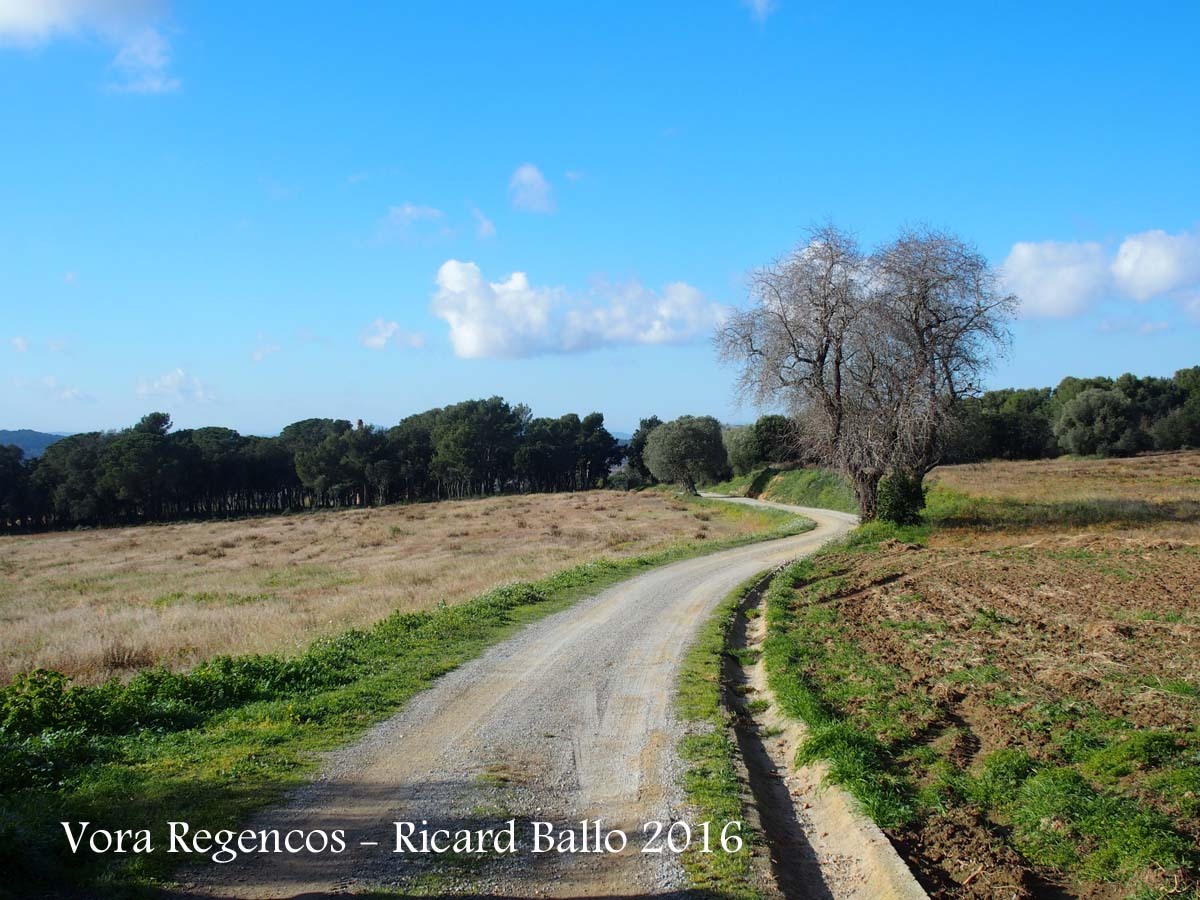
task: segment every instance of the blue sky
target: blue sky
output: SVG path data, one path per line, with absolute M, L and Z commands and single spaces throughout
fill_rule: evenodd
M 871 246 L 912 222 L 950 228 L 976 243 L 1024 300 L 1011 355 L 992 372 L 993 386 L 1054 384 L 1066 374 L 1165 374 L 1200 361 L 1200 73 L 1196 64 L 1197 4 L 837 4 L 738 2 L 619 4 L 291 3 L 286 5 L 112 0 L 0 0 L 0 426 L 62 431 L 125 426 L 150 409 L 167 409 L 179 425 L 225 424 L 259 434 L 314 414 L 391 424 L 410 411 L 496 392 L 546 415 L 600 409 L 614 430 L 632 430 L 640 416 L 707 412 L 735 422 L 755 415 L 732 397 L 732 373 L 718 365 L 707 337 L 720 309 L 745 303 L 745 272 L 795 245 L 807 225 L 831 218 Z

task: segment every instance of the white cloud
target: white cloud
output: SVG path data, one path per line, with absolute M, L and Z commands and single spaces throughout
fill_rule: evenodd
M 425 345 L 425 336 L 418 332 L 410 332 L 402 329 L 396 321 L 386 321 L 381 317 L 374 320 L 362 333 L 360 337 L 360 343 L 367 348 L 375 350 L 383 350 L 389 346 L 406 347 L 418 349 Z
M 530 212 L 549 213 L 554 211 L 555 203 L 551 186 L 537 167 L 531 163 L 524 163 L 512 173 L 509 184 L 509 192 L 512 205 L 517 209 Z
M 16 353 L 26 353 L 29 348 L 29 342 L 25 337 L 19 336 L 10 337 L 10 344 Z
M 157 378 L 151 379 L 143 378 L 139 379 L 136 389 L 137 396 L 143 398 L 158 398 L 181 402 L 206 403 L 213 402 L 216 398 L 211 388 L 199 379 L 179 367 Z
M 772 0 L 742 0 L 743 4 L 750 12 L 753 19 L 760 24 L 765 24 L 766 20 L 777 8 L 776 3 Z
M 378 234 L 380 241 L 395 240 L 403 242 L 420 238 L 430 238 L 451 233 L 444 223 L 445 215 L 443 211 L 434 207 L 406 202 L 389 208 L 379 226 Z
M 444 213 L 437 208 L 405 202 L 404 204 L 390 207 L 387 214 L 387 219 L 393 223 L 406 225 L 421 221 L 437 221 L 444 218 Z
M 78 388 L 64 384 L 55 377 L 47 375 L 39 379 L 31 380 L 18 377 L 14 379 L 13 383 L 16 388 L 31 391 L 50 399 L 68 402 L 91 402 L 94 398 L 89 394 Z
M 105 4 L 90 4 L 84 0 L 5 0 L 0 6 L 0 38 L 10 42 L 29 44 L 38 44 L 50 39 L 57 33 L 73 31 L 94 15 L 93 7 Z M 127 7 L 128 3 L 112 3 L 112 7 Z
M 1142 302 L 1159 297 L 1174 301 L 1188 317 L 1200 318 L 1200 231 L 1170 234 L 1160 229 L 1125 236 L 1114 254 L 1096 242 L 1021 242 L 1014 245 L 1000 270 L 1007 288 L 1020 297 L 1022 315 L 1061 318 L 1078 315 L 1098 300 L 1106 298 L 1133 300 Z
M 251 355 L 252 360 L 256 363 L 261 362 L 270 356 L 281 351 L 282 347 L 263 333 L 257 334 L 257 344 Z
M 119 79 L 108 86 L 112 89 L 121 92 L 152 94 L 168 93 L 177 90 L 181 83 L 179 79 L 169 74 L 170 53 L 167 41 L 157 29 L 144 26 L 125 40 L 112 64 L 113 68 L 119 75 Z
M 476 221 L 477 225 L 477 236 L 481 238 L 489 238 L 494 236 L 496 232 L 495 224 L 478 208 L 472 208 L 472 214 Z
M 0 41 L 28 46 L 35 46 L 62 36 L 96 35 L 117 50 L 110 67 L 117 77 L 107 86 L 114 91 L 150 94 L 168 93 L 179 88 L 180 80 L 169 73 L 170 59 L 169 42 L 155 23 L 160 4 L 154 0 L 3 0 L 0 4 Z
M 683 343 L 708 335 L 726 310 L 705 298 L 699 290 L 681 281 L 668 284 L 658 293 L 633 282 L 618 286 L 602 286 L 583 296 L 572 296 L 560 287 L 533 287 L 524 272 L 515 272 L 500 282 L 488 282 L 474 263 L 449 260 L 440 267 L 432 307 L 434 314 L 449 323 L 451 343 L 457 356 L 465 358 L 513 358 L 580 351 L 603 346 Z
M 1077 243 L 1046 241 L 1041 243 L 1021 242 L 1014 245 L 1002 267 L 1002 275 L 1007 289 L 1020 297 L 1022 315 L 1057 318 L 1070 317 L 1081 312 L 1104 291 L 1108 282 L 1108 264 L 1103 248 L 1095 242 Z
M 1200 284 L 1200 233 L 1183 233 L 1171 235 L 1160 229 L 1127 236 L 1121 244 L 1111 267 L 1116 286 L 1135 300 L 1142 301 Z

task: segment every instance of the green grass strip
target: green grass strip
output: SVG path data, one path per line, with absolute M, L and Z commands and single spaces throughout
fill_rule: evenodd
M 789 504 L 838 510 L 846 512 L 857 512 L 857 505 L 853 492 L 845 480 L 833 472 L 817 468 L 803 468 L 785 469 L 767 466 L 704 488 L 715 493 L 756 498 Z
M 712 835 L 718 836 L 728 822 L 746 821 L 735 763 L 736 754 L 732 731 L 732 716 L 722 701 L 721 677 L 724 658 L 730 650 L 730 637 L 740 606 L 747 593 L 764 579 L 763 572 L 736 587 L 715 609 L 684 658 L 677 687 L 676 703 L 681 719 L 689 724 L 689 733 L 679 743 L 679 753 L 684 762 L 683 785 L 686 798 L 695 812 L 695 822 L 710 821 Z M 741 835 L 747 840 L 737 853 L 726 853 L 715 840 L 710 854 L 690 850 L 680 858 L 693 888 L 733 900 L 756 900 L 763 896 L 753 882 L 751 868 L 751 841 L 756 838 L 744 823 Z
M 912 821 L 917 813 L 913 787 L 899 771 L 886 744 L 870 731 L 847 719 L 808 673 L 820 671 L 831 648 L 810 636 L 808 626 L 797 613 L 798 589 L 814 581 L 820 586 L 820 560 L 828 551 L 823 551 L 791 565 L 773 579 L 766 594 L 767 637 L 762 648 L 768 683 L 782 712 L 806 724 L 808 735 L 797 751 L 796 766 L 821 761 L 828 765 L 827 779 L 842 786 L 856 799 L 865 813 L 881 827 L 899 826 Z M 914 532 L 873 523 L 835 545 L 835 550 L 869 548 L 903 530 L 911 537 Z

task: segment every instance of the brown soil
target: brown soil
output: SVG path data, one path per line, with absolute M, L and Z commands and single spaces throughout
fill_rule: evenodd
M 877 658 L 902 666 L 912 676 L 912 687 L 925 686 L 943 701 L 945 709 L 964 718 L 978 741 L 974 755 L 1014 744 L 1013 728 L 1036 701 L 1081 695 L 1106 715 L 1122 718 L 1138 726 L 1185 729 L 1193 724 L 1194 711 L 1182 707 L 1177 696 L 1156 687 L 1173 679 L 1200 685 L 1200 548 L 1173 549 L 1111 537 L 1086 540 L 1045 538 L 1003 549 L 975 551 L 952 547 L 912 548 L 902 544 L 875 556 L 855 570 L 855 578 L 874 583 L 902 569 L 902 576 L 859 592 L 839 607 L 854 623 L 856 640 Z M 1024 699 L 1010 707 L 994 706 L 997 683 L 945 682 L 945 676 L 986 665 L 998 667 L 1009 690 L 1018 685 Z
M 1037 760 L 1062 762 L 1063 729 L 1082 728 L 1087 717 L 1110 717 L 1141 729 L 1161 729 L 1195 741 L 1200 708 L 1200 543 L 1156 536 L 1154 523 L 1134 528 L 1112 523 L 1092 530 L 1001 527 L 986 533 L 961 527 L 935 528 L 928 548 L 891 540 L 874 554 L 842 553 L 830 563 L 846 581 L 833 597 L 844 634 L 871 659 L 896 668 L 898 691 L 915 700 L 903 724 L 917 737 L 899 748 L 901 755 L 926 746 L 959 772 L 978 772 L 985 756 L 1001 748 L 1021 748 Z M 974 898 L 1127 896 L 1129 886 L 1089 884 L 1031 866 L 1009 844 L 1005 821 L 988 821 L 979 810 L 960 806 L 926 816 L 920 825 L 890 834 L 934 897 Z M 987 482 L 993 497 L 999 486 L 1009 498 L 1009 477 L 1016 471 L 1014 495 L 1063 496 L 1056 480 L 1073 478 L 1093 489 L 1131 461 L 1075 463 L 1048 464 L 1047 488 L 1039 495 L 1025 479 L 1024 464 L 1000 464 L 988 474 L 943 470 L 940 483 L 962 491 L 968 483 Z M 1109 787 L 1168 816 L 1200 848 L 1200 824 L 1188 799 L 1186 809 L 1147 786 L 1138 770 Z M 1187 503 L 1200 493 L 1190 473 L 1200 471 L 1200 454 L 1178 454 L 1152 462 L 1136 492 L 1125 478 L 1115 491 L 1155 495 L 1154 481 L 1167 469 Z M 870 722 L 869 693 L 847 702 L 846 713 Z M 1046 724 L 1047 708 L 1069 709 L 1064 724 Z M 930 768 L 921 777 L 932 783 Z

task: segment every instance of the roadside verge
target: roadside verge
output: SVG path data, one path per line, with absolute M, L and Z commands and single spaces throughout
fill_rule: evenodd
M 768 682 L 767 662 L 762 651 L 766 636 L 765 595 L 786 567 L 751 578 L 727 596 L 703 627 L 683 663 L 676 702 L 687 730 L 678 750 L 685 764 L 683 788 L 694 819 L 711 821 L 715 830 L 730 821 L 745 821 L 747 845 L 737 853 L 687 854 L 682 860 L 693 887 L 736 898 L 819 896 L 916 900 L 927 896 L 885 835 L 844 789 L 830 782 L 827 764 L 819 760 L 795 764 L 808 735 L 804 724 L 783 711 Z

